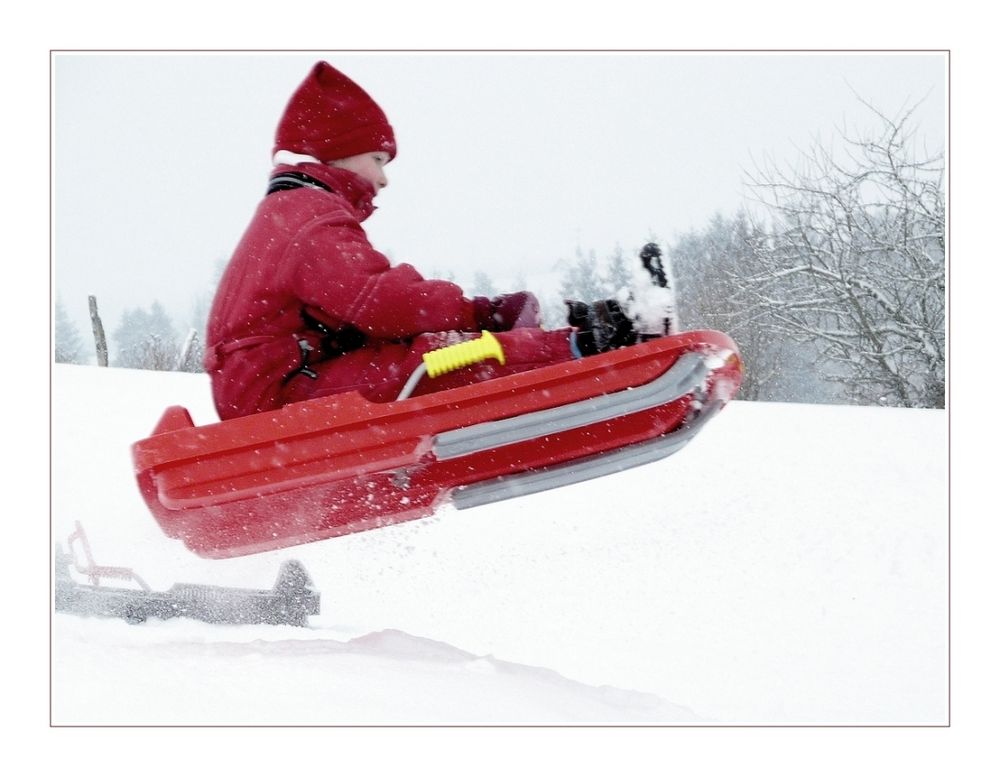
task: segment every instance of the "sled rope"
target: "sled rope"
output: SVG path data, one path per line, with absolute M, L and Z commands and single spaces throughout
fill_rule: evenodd
M 492 358 L 498 361 L 501 365 L 505 364 L 505 356 L 501 344 L 491 332 L 484 330 L 480 338 L 448 346 L 425 353 L 422 357 L 422 364 L 413 372 L 397 398 L 398 401 L 409 397 L 419 381 L 426 375 L 435 378 L 445 374 Z

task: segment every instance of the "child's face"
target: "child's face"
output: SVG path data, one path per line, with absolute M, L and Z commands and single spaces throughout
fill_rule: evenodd
M 331 166 L 349 170 L 364 178 L 374 186 L 376 194 L 389 183 L 384 171 L 384 167 L 390 160 L 389 154 L 379 151 L 376 152 L 368 152 L 327 163 Z

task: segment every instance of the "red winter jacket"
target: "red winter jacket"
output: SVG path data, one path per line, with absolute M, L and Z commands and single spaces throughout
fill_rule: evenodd
M 441 344 L 423 337 L 427 332 L 479 332 L 476 306 L 455 283 L 425 279 L 409 264 L 394 266 L 370 245 L 360 223 L 373 212 L 373 185 L 350 171 L 318 164 L 276 167 L 268 195 L 261 202 L 222 278 L 209 316 L 205 365 L 211 377 L 216 408 L 223 419 L 281 407 L 288 402 L 351 389 L 372 388 L 386 380 L 386 389 L 372 392 L 373 398 L 385 399 L 405 379 L 410 352 L 428 350 Z M 509 338 L 514 362 L 523 364 L 520 369 L 570 358 L 565 331 L 557 334 L 534 329 Z

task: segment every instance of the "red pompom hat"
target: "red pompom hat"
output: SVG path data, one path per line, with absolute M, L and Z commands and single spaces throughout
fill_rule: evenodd
M 281 150 L 311 156 L 324 163 L 370 152 L 385 151 L 392 158 L 397 154 L 393 130 L 384 113 L 374 100 L 356 83 L 326 62 L 320 60 L 292 96 L 278 125 L 273 153 Z

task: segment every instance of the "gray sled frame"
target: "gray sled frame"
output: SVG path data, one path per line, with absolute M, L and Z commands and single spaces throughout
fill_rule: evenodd
M 271 590 L 259 590 L 184 583 L 176 584 L 166 591 L 154 591 L 130 569 L 118 567 L 103 567 L 93 564 L 88 543 L 82 528 L 77 522 L 76 530 L 69 538 L 67 551 L 56 545 L 54 572 L 55 611 L 81 615 L 120 618 L 132 623 L 141 623 L 152 617 L 163 619 L 185 617 L 216 624 L 259 624 L 308 626 L 308 617 L 320 612 L 320 597 L 303 565 L 295 560 L 285 561 Z M 132 579 L 140 588 L 106 587 L 99 582 L 104 577 Z M 81 565 L 74 553 L 73 542 L 78 540 L 83 547 L 87 562 Z M 79 583 L 72 577 L 71 568 L 90 579 L 90 584 Z

